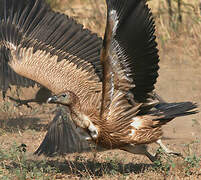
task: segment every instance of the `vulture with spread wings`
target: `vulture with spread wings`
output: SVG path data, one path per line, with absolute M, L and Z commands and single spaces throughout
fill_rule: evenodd
M 174 153 L 166 148 L 161 142 L 162 134 L 162 126 L 176 117 L 192 114 L 198 112 L 194 110 L 197 106 L 191 102 L 173 103 L 166 103 L 155 100 L 153 93 L 154 87 L 158 76 L 159 62 L 158 52 L 154 34 L 155 28 L 151 12 L 147 5 L 145 0 L 106 0 L 107 6 L 107 24 L 100 59 L 95 56 L 86 58 L 91 52 L 90 40 L 86 38 L 88 34 L 81 36 L 76 35 L 76 29 L 72 32 L 68 29 L 66 24 L 62 24 L 59 28 L 52 30 L 44 27 L 42 29 L 40 24 L 45 24 L 49 25 L 55 17 L 55 23 L 59 23 L 55 16 L 51 16 L 48 8 L 42 0 L 26 1 L 20 9 L 21 11 L 15 12 L 15 9 L 20 7 L 18 1 L 12 0 L 8 1 L 4 0 L 0 23 L 0 48 L 6 49 L 8 58 L 7 59 L 11 69 L 21 76 L 38 83 L 51 91 L 54 95 L 48 98 L 48 102 L 62 105 L 68 109 L 69 118 L 82 133 L 80 133 L 83 140 L 92 141 L 96 144 L 107 149 L 111 149 L 118 148 L 133 153 L 146 155 L 152 161 L 156 160 L 156 157 L 150 154 L 146 148 L 146 144 L 156 142 L 168 153 Z M 73 40 L 82 41 L 84 46 L 78 46 L 64 39 L 57 40 L 62 36 L 67 38 L 69 33 Z M 43 33 L 50 34 L 43 40 Z M 103 73 L 100 70 L 101 63 L 103 67 Z M 65 48 L 69 47 L 68 52 Z

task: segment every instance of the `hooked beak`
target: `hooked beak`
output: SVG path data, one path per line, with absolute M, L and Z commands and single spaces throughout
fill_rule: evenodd
M 47 99 L 47 103 L 55 103 L 57 100 L 57 96 L 52 96 Z

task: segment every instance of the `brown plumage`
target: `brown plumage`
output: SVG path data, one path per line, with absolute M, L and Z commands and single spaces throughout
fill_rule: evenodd
M 53 44 L 32 37 L 33 33 L 28 37 L 30 27 L 34 24 L 25 23 L 21 31 L 12 24 L 12 18 L 1 22 L 0 31 L 0 45 L 9 49 L 10 55 L 9 64 L 14 71 L 20 75 L 35 81 L 49 89 L 56 95 L 49 98 L 47 102 L 59 104 L 69 107 L 69 114 L 71 119 L 78 127 L 83 128 L 84 132 L 83 139 L 90 140 L 105 148 L 119 148 L 134 153 L 146 155 L 151 161 L 156 160 L 154 156 L 147 152 L 145 144 L 156 142 L 168 153 L 172 153 L 161 143 L 162 131 L 161 126 L 176 117 L 196 113 L 196 111 L 190 111 L 197 107 L 192 102 L 176 103 L 159 103 L 153 99 L 152 93 L 158 74 L 158 52 L 154 34 L 154 22 L 151 13 L 144 0 L 107 0 L 107 23 L 101 56 L 101 61 L 103 65 L 103 82 L 97 72 L 93 63 L 61 49 L 55 49 Z M 44 17 L 36 18 L 36 21 L 46 21 Z M 29 12 L 25 10 L 29 18 L 34 11 Z M 39 0 L 34 3 L 41 4 Z M 17 35 L 17 39 L 13 35 Z
M 51 45 L 60 57 L 63 55 L 57 50 L 62 50 L 79 58 L 83 59 L 91 64 L 96 74 L 101 80 L 102 72 L 102 68 L 99 61 L 101 45 L 102 41 L 96 34 L 92 34 L 89 30 L 83 28 L 83 25 L 78 24 L 72 19 L 63 14 L 53 12 L 44 1 L 12 0 L 0 0 L 0 21 L 1 31 L 8 18 L 12 23 L 12 27 L 23 33 L 24 36 L 34 40 L 36 39 L 43 43 Z M 79 133 L 76 129 L 72 129 L 72 121 L 70 121 L 66 110 L 58 110 L 53 121 L 49 126 L 48 131 L 41 145 L 37 151 L 38 154 L 43 153 L 47 155 L 51 155 L 57 153 L 63 153 L 87 151 L 91 149 L 89 146 L 88 142 L 81 140 Z M 0 89 L 2 90 L 4 98 L 8 88 L 10 88 L 14 85 L 18 87 L 27 87 L 34 86 L 37 82 L 31 80 L 21 76 L 13 71 L 13 69 L 7 64 L 10 60 L 10 50 L 4 46 L 0 46 Z M 24 104 L 30 107 L 28 103 L 34 102 L 40 104 L 45 103 L 52 92 L 43 86 L 42 85 L 33 99 L 23 100 L 10 97 L 11 100 L 15 101 L 19 106 Z M 4 30 L 6 31 L 1 32 L 12 38 L 14 42 L 18 43 L 18 36 L 11 33 L 9 28 Z M 33 16 L 29 16 L 31 12 Z M 26 26 L 30 26 L 27 30 Z M 29 7 L 28 9 L 24 7 Z
M 144 144 L 155 142 L 159 144 L 165 149 L 167 153 L 172 153 L 161 143 L 162 131 L 161 127 L 175 117 L 195 113 L 193 110 L 197 106 L 189 102 L 168 104 L 164 103 L 159 104 L 149 96 L 152 91 L 158 75 L 158 58 L 155 40 L 153 20 L 149 11 L 144 1 L 115 1 L 109 0 L 108 2 L 108 13 L 106 30 L 101 57 L 103 65 L 103 79 L 102 102 L 100 106 L 100 116 L 97 111 L 97 107 L 91 108 L 90 103 L 90 99 L 88 99 L 88 107 L 82 107 L 82 104 L 73 104 L 68 102 L 71 95 L 67 92 L 60 93 L 50 99 L 49 102 L 70 106 L 73 110 L 78 105 L 77 109 L 79 114 L 84 114 L 95 126 L 93 128 L 94 132 L 88 128 L 90 134 L 96 143 L 106 148 L 119 148 L 131 152 L 145 154 L 150 160 L 155 161 L 154 157 L 146 151 Z M 137 33 L 131 31 L 136 29 Z M 133 94 L 133 100 L 130 94 Z M 81 120 L 79 117 L 77 120 Z M 84 117 L 82 120 L 85 121 Z

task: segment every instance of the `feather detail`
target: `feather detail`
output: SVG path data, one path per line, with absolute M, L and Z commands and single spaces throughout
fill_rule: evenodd
M 83 28 L 83 25 L 77 23 L 71 18 L 63 14 L 54 12 L 52 11 L 44 0 L 18 0 L 20 1 L 12 0 L 0 0 L 0 48 L 5 52 L 2 54 L 10 54 L 9 49 L 11 46 L 16 47 L 21 43 L 22 37 L 25 39 L 29 39 L 28 41 L 24 42 L 23 47 L 29 47 L 30 39 L 33 41 L 37 41 L 39 45 L 42 41 L 43 46 L 41 50 L 42 50 L 49 46 L 53 47 L 51 51 L 52 55 L 58 55 L 58 61 L 68 58 L 70 54 L 83 60 L 90 64 L 85 67 L 85 69 L 91 71 L 92 67 L 100 79 L 102 78 L 102 68 L 99 58 L 100 60 L 101 39 L 97 37 L 97 35 L 92 33 L 88 30 Z M 10 83 L 10 86 L 12 83 L 8 76 L 12 76 L 16 81 L 16 85 L 25 86 L 27 87 L 30 83 L 31 86 L 36 83 L 23 77 L 21 78 L 11 71 L 5 61 L 0 64 L 4 63 L 4 69 L 8 69 L 7 73 L 11 72 L 13 74 L 4 74 L 6 81 L 1 81 L 1 83 L 8 83 L 6 84 L 0 84 L 3 90 L 3 85 L 6 92 Z M 38 46 L 34 46 L 34 51 L 37 50 Z M 79 61 L 74 61 L 79 67 Z M 74 58 L 70 58 L 69 60 L 76 59 Z M 8 56 L 8 62 L 10 57 Z M 66 57 L 66 52 L 68 54 Z
M 115 11 L 117 17 L 111 16 L 114 22 L 118 20 L 118 24 L 115 30 L 114 34 L 114 38 L 118 43 L 119 47 L 121 47 L 120 52 L 126 59 L 121 60 L 126 64 L 125 69 L 129 67 L 129 71 L 125 72 L 129 78 L 132 78 L 134 86 L 131 91 L 134 95 L 134 99 L 139 102 L 146 102 L 147 98 L 149 98 L 148 94 L 154 90 L 154 85 L 158 76 L 158 72 L 157 72 L 159 68 L 158 64 L 159 60 L 157 46 L 155 39 L 156 38 L 154 34 L 155 30 L 154 21 L 151 14 L 150 10 L 146 4 L 146 0 L 132 0 L 134 1 L 126 0 L 107 0 L 108 8 L 108 14 Z
M 16 73 L 33 80 L 44 86 L 49 89 L 55 94 L 67 91 L 67 90 L 73 92 L 80 98 L 83 99 L 88 96 L 94 92 L 101 92 L 101 83 L 98 82 L 98 77 L 93 72 L 89 72 L 83 69 L 81 65 L 79 69 L 74 63 L 68 61 L 68 60 L 64 59 L 57 63 L 58 56 L 53 56 L 49 53 L 43 50 L 36 50 L 34 53 L 33 47 L 25 48 L 17 47 L 17 50 L 11 50 L 11 54 L 12 60 L 9 64 L 14 69 Z M 88 63 L 87 62 L 80 60 L 84 64 Z M 70 58 L 74 58 L 72 55 Z
M 63 108 L 60 108 L 56 113 L 56 115 L 51 123 L 49 124 L 48 131 L 43 141 L 39 147 L 34 153 L 35 154 L 39 155 L 44 154 L 47 156 L 51 156 L 59 154 L 65 154 L 79 152 L 86 152 L 91 151 L 96 148 L 95 144 L 89 144 L 89 142 L 85 141 L 82 136 L 82 133 L 78 131 L 78 128 L 72 122 L 68 116 L 69 112 Z

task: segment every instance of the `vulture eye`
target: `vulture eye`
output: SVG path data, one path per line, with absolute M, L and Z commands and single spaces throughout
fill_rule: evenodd
M 65 94 L 60 95 L 64 98 L 68 95 Z

